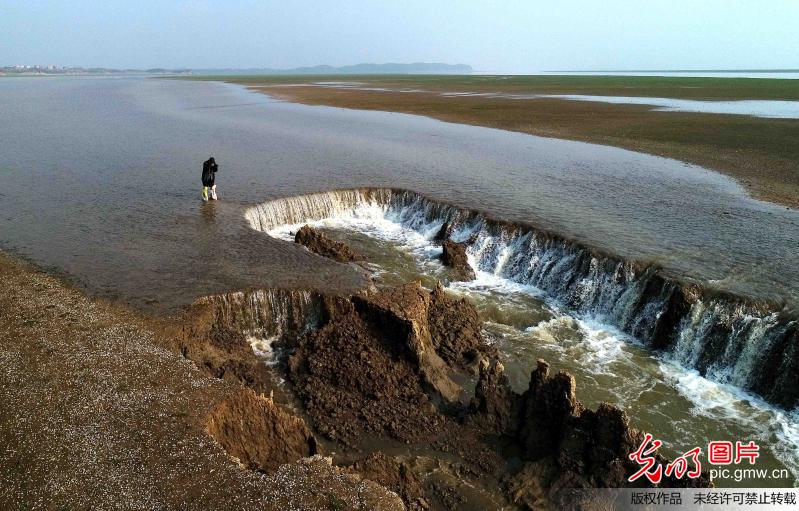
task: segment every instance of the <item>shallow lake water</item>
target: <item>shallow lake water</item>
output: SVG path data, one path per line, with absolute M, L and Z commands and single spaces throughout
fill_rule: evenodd
M 646 97 L 610 96 L 582 95 L 547 95 L 542 97 L 568 100 L 622 104 L 649 105 L 660 111 L 710 113 L 730 115 L 744 115 L 769 118 L 799 119 L 799 101 L 759 100 L 713 101 L 690 100 L 669 98 Z
M 411 188 L 434 198 L 485 211 L 505 219 L 532 223 L 625 257 L 638 258 L 733 291 L 795 302 L 799 288 L 799 212 L 749 199 L 741 187 L 722 175 L 676 161 L 613 148 L 448 123 L 410 115 L 303 106 L 278 101 L 230 84 L 156 79 L 63 77 L 0 79 L 0 178 L 0 246 L 68 274 L 92 293 L 153 307 L 173 307 L 208 292 L 260 285 L 335 288 L 361 285 L 360 276 L 310 258 L 290 246 L 253 236 L 242 218 L 245 206 L 271 198 L 334 188 L 360 186 L 391 186 Z M 200 203 L 200 166 L 210 154 L 220 163 L 218 203 Z

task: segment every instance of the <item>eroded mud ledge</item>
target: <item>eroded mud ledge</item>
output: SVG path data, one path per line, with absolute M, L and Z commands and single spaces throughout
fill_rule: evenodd
M 395 288 L 368 291 L 350 296 L 326 295 L 311 291 L 263 290 L 205 297 L 187 312 L 185 322 L 192 325 L 175 348 L 214 376 L 237 380 L 260 391 L 279 392 L 282 398 L 273 400 L 246 394 L 220 406 L 209 418 L 209 433 L 248 467 L 266 471 L 306 455 L 333 449 L 337 465 L 395 490 L 411 509 L 488 509 L 510 504 L 526 509 L 545 507 L 592 507 L 591 497 L 579 489 L 627 486 L 627 477 L 638 468 L 627 457 L 643 440 L 620 409 L 602 404 L 597 411 L 585 409 L 577 398 L 575 380 L 567 373 L 552 374 L 543 360 L 532 373 L 528 390 L 520 396 L 511 390 L 494 348 L 485 343 L 476 309 L 467 300 L 454 298 L 439 287 L 430 292 L 411 282 Z M 254 352 L 245 356 L 251 336 L 271 340 L 270 371 Z M 287 384 L 273 387 L 257 375 L 262 371 L 287 377 Z M 234 370 L 220 372 L 218 358 L 230 352 Z M 272 444 L 278 431 L 292 441 L 277 449 Z M 668 479 L 663 486 L 680 486 L 688 481 Z M 705 478 L 691 484 L 709 484 Z M 237 426 L 252 423 L 253 429 Z

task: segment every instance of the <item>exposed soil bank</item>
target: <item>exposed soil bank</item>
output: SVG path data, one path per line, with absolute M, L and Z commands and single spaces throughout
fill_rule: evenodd
M 332 259 L 339 262 L 350 262 L 363 260 L 363 257 L 358 254 L 345 244 L 331 239 L 320 232 L 306 225 L 299 229 L 295 236 L 295 242 L 304 246 L 312 252 Z
M 217 308 L 206 304 L 195 304 L 177 318 L 171 318 L 160 322 L 159 327 L 164 333 L 164 342 L 170 349 L 195 362 L 199 369 L 209 375 L 229 382 L 243 384 L 260 393 L 270 394 L 276 387 L 272 375 L 253 351 L 243 331 L 232 327 L 219 320 Z
M 215 417 L 222 429 L 240 411 L 248 414 L 245 424 L 261 424 L 263 430 L 278 433 L 282 424 L 291 437 L 303 429 L 282 412 L 271 413 L 265 398 L 242 398 L 242 386 L 207 376 L 177 353 L 158 348 L 166 334 L 148 320 L 126 310 L 89 299 L 50 276 L 0 254 L 0 310 L 0 442 L 0 509 L 253 509 L 266 510 L 373 509 L 402 510 L 401 499 L 379 486 L 333 466 L 320 456 L 281 465 L 272 476 L 242 468 L 206 431 L 209 416 Z M 297 448 L 285 450 L 285 460 L 305 453 Z M 256 461 L 261 451 L 251 451 L 247 451 Z
M 428 292 L 415 282 L 400 286 L 351 296 L 334 296 L 311 293 L 304 310 L 294 310 L 293 316 L 307 318 L 306 328 L 270 327 L 282 332 L 278 344 L 290 386 L 308 417 L 308 424 L 336 450 L 339 462 L 397 492 L 412 509 L 489 509 L 507 505 L 528 508 L 580 505 L 592 507 L 587 495 L 575 495 L 573 490 L 627 485 L 627 478 L 635 469 L 628 457 L 642 439 L 621 410 L 607 404 L 589 411 L 577 400 L 574 378 L 564 372 L 551 377 L 544 361 L 532 374 L 529 389 L 521 396 L 511 391 L 494 348 L 486 344 L 475 308 L 466 300 L 452 298 L 440 287 Z M 219 298 L 203 301 L 218 307 L 217 319 L 253 317 L 246 309 L 260 310 L 264 303 L 253 300 L 235 300 L 244 310 L 233 312 L 230 301 Z M 293 310 L 273 303 L 280 298 L 295 303 L 292 293 L 269 292 L 270 307 L 275 310 Z M 271 330 L 264 324 L 241 322 L 251 329 Z M 663 486 L 680 486 L 687 482 L 670 479 Z M 283 323 L 285 318 L 271 316 L 270 322 Z M 472 389 L 473 374 L 477 373 L 476 390 Z M 709 484 L 705 478 L 695 484 Z
M 244 390 L 233 395 L 217 405 L 209 417 L 207 426 L 209 434 L 232 456 L 236 458 L 248 468 L 272 474 L 281 465 L 318 454 L 317 441 L 302 419 L 293 416 L 275 404 L 272 399 L 257 395 L 250 390 Z
M 442 249 L 441 260 L 443 264 L 453 269 L 454 279 L 464 281 L 473 280 L 475 277 L 475 272 L 469 264 L 466 253 L 466 245 L 462 243 L 458 243 L 450 240 L 445 240 L 442 244 Z
M 396 87 L 427 91 L 418 93 L 315 87 L 305 78 L 291 77 L 251 78 L 223 77 L 224 81 L 246 85 L 256 91 L 298 103 L 370 110 L 393 111 L 427 116 L 446 121 L 484 126 L 544 136 L 609 145 L 685 161 L 724 173 L 736 179 L 756 197 L 795 208 L 799 207 L 799 148 L 795 141 L 799 136 L 799 119 L 765 119 L 746 116 L 654 111 L 648 106 L 569 101 L 560 99 L 525 100 L 464 95 L 440 96 L 444 91 L 518 93 L 596 94 L 623 96 L 628 95 L 670 97 L 687 92 L 679 86 L 680 79 L 649 79 L 649 82 L 664 82 L 654 93 L 644 79 L 636 79 L 639 90 L 624 83 L 625 77 L 615 77 L 615 83 L 590 87 L 562 84 L 554 89 L 505 80 L 471 79 L 470 83 L 454 83 L 446 78 L 437 83 L 435 78 L 422 82 L 419 77 L 398 78 L 362 77 L 353 78 L 367 87 L 389 88 Z M 725 98 L 736 92 L 711 90 L 712 97 Z M 700 87 L 690 91 L 693 96 L 702 98 L 703 91 L 714 87 Z M 742 98 L 753 97 L 757 90 L 748 90 Z M 316 76 L 313 81 L 326 79 Z M 731 84 L 742 81 L 726 80 Z
M 457 406 L 464 390 L 450 376 L 451 369 L 438 353 L 436 346 L 461 365 L 468 359 L 475 360 L 481 350 L 488 350 L 478 329 L 470 331 L 472 337 L 442 336 L 440 328 L 431 328 L 431 317 L 434 324 L 445 324 L 458 313 L 441 301 L 456 302 L 442 293 L 431 294 L 414 283 L 368 296 L 329 300 L 326 325 L 299 338 L 294 352 L 288 360 L 289 374 L 317 429 L 327 436 L 346 445 L 356 446 L 366 433 L 411 443 L 426 442 L 445 426 L 436 406 Z

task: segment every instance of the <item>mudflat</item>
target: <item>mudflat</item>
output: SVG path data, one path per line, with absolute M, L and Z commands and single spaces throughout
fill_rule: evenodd
M 588 95 L 667 98 L 714 101 L 773 100 L 791 101 L 799 99 L 799 80 L 781 79 L 588 76 L 218 76 L 192 78 L 219 80 L 241 84 L 278 98 L 306 104 L 370 110 L 393 111 L 427 116 L 446 121 L 483 126 L 549 137 L 603 144 L 685 161 L 718 171 L 737 179 L 754 197 L 795 208 L 799 205 L 799 119 L 771 118 L 727 114 L 661 111 L 650 105 L 618 104 L 550 98 L 519 99 L 502 95 Z M 490 97 L 476 94 L 493 93 Z

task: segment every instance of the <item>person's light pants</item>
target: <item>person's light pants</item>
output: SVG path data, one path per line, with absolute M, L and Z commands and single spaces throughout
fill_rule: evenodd
M 202 192 L 202 197 L 205 201 L 209 200 L 209 195 L 211 200 L 217 200 L 216 187 L 216 185 L 210 187 L 204 186 L 203 185 Z

